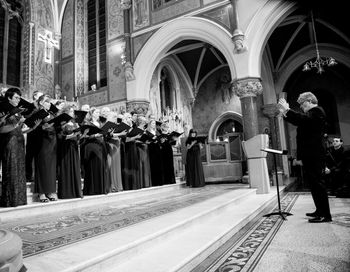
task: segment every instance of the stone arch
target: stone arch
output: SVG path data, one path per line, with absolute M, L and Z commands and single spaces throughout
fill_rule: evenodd
M 242 116 L 241 114 L 233 111 L 227 111 L 218 116 L 213 122 L 209 130 L 208 136 L 208 140 L 210 141 L 214 141 L 215 140 L 215 136 L 220 125 L 225 121 L 229 119 L 232 119 L 242 124 L 243 126 Z
M 135 80 L 127 82 L 127 92 L 128 100 L 144 100 L 149 101 L 149 87 L 145 89 L 145 86 L 150 86 L 152 75 L 155 69 L 168 50 L 180 41 L 187 39 L 197 39 L 211 44 L 220 50 L 227 60 L 231 73 L 231 78 L 236 78 L 236 70 L 233 57 L 233 44 L 231 39 L 232 35 L 228 31 L 218 24 L 206 18 L 190 17 L 183 18 L 183 17 L 171 21 L 161 28 L 153 35 L 150 38 L 140 51 L 134 63 L 134 70 Z
M 292 12 L 296 9 L 295 3 L 291 1 L 267 1 L 255 14 L 251 20 L 245 32 L 246 40 L 246 44 L 248 49 L 246 53 L 235 55 L 235 60 L 237 72 L 237 78 L 245 78 L 249 77 L 256 78 L 261 78 L 261 65 L 265 46 L 270 36 L 277 26 Z

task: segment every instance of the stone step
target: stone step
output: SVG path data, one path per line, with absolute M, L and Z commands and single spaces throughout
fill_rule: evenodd
M 24 219 L 27 217 L 42 216 L 46 214 L 51 214 L 57 212 L 71 211 L 78 209 L 86 208 L 120 201 L 124 203 L 137 200 L 140 201 L 161 195 L 172 191 L 181 189 L 184 185 L 184 181 L 179 183 L 154 187 L 144 188 L 137 190 L 123 191 L 104 195 L 84 196 L 84 198 L 68 199 L 59 199 L 57 201 L 46 203 L 42 203 L 35 201 L 23 206 L 4 208 L 0 208 L 0 222 L 5 223 L 15 221 L 19 219 Z M 34 185 L 28 183 L 27 188 L 31 189 Z
M 140 272 L 148 271 L 157 272 L 187 272 L 192 270 L 202 262 L 251 220 L 266 208 L 271 202 L 276 200 L 274 193 L 266 195 L 259 195 L 253 194 L 247 195 L 238 203 L 233 202 L 224 209 L 220 209 L 211 216 L 207 216 L 197 223 L 179 232 L 175 235 L 166 237 L 146 250 L 139 251 L 138 253 L 131 256 L 124 262 L 115 263 L 104 271 L 109 272 L 115 271 L 122 272 L 129 272 L 127 271 Z M 85 271 L 94 271 L 93 268 L 84 270 Z
M 221 195 L 193 205 L 150 219 L 141 222 L 137 224 L 67 246 L 26 258 L 24 262 L 29 271 L 41 272 L 60 271 L 70 272 L 77 271 L 153 271 L 188 271 L 221 245 L 272 201 L 276 200 L 276 193 L 273 188 L 270 194 L 257 195 L 255 189 L 243 188 L 229 191 Z

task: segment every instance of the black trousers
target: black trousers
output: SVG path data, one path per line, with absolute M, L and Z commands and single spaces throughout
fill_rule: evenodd
M 316 207 L 316 211 L 319 215 L 324 217 L 331 218 L 327 189 L 326 183 L 322 176 L 322 171 L 324 167 L 324 160 L 317 158 L 309 158 L 305 159 L 302 159 L 304 171 L 304 177 L 307 181 L 310 186 L 312 196 L 314 203 Z

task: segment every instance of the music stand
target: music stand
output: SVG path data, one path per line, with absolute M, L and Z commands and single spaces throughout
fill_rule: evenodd
M 267 148 L 263 149 L 260 150 L 262 151 L 273 154 L 275 170 L 276 182 L 277 193 L 278 205 L 278 211 L 276 212 L 274 212 L 264 215 L 264 217 L 268 217 L 272 215 L 279 215 L 281 216 L 283 220 L 287 220 L 286 216 L 288 216 L 292 215 L 291 213 L 282 211 L 281 208 L 279 190 L 279 184 L 278 177 L 277 164 L 276 155 L 285 155 L 287 154 L 287 150 L 278 150 Z

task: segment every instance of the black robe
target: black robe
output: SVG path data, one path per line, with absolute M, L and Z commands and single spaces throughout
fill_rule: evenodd
M 185 168 L 186 176 L 186 185 L 193 187 L 201 187 L 205 185 L 205 181 L 202 162 L 201 161 L 200 151 L 200 147 L 198 143 L 195 143 L 191 148 L 187 150 L 186 159 L 186 164 Z M 186 145 L 191 143 L 186 143 Z
M 36 130 L 37 135 L 38 139 L 37 144 L 37 151 L 34 158 L 35 164 L 35 172 L 34 176 L 35 182 L 35 192 L 41 194 L 45 194 L 56 193 L 56 176 L 57 154 L 57 138 L 56 131 L 54 127 L 49 128 L 44 130 L 40 125 Z
M 58 189 L 57 187 L 58 198 L 62 199 L 77 198 L 82 197 L 82 185 L 80 171 L 80 159 L 79 152 L 78 139 L 76 138 L 66 139 L 67 134 L 73 132 L 66 127 L 58 135 L 58 157 L 57 155 L 58 163 Z

